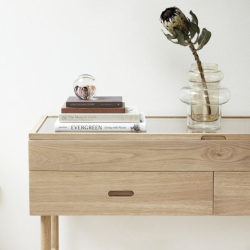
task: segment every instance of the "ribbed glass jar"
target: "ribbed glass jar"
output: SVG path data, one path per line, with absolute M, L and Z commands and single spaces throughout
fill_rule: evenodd
M 202 64 L 205 80 L 205 86 L 202 81 L 201 76 L 196 63 L 191 65 L 191 70 L 187 74 L 187 78 L 189 81 L 189 86 L 181 89 L 179 93 L 179 97 L 181 101 L 187 104 L 187 125 L 189 129 L 200 131 L 211 131 L 220 129 L 221 125 L 221 105 L 229 101 L 230 97 L 230 91 L 226 88 L 220 87 L 220 82 L 223 78 L 223 73 L 220 71 L 218 71 L 218 65 L 206 63 Z

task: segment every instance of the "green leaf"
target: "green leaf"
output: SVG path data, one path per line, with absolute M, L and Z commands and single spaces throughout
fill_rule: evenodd
M 176 37 L 178 41 L 178 45 L 179 44 L 183 46 L 185 46 L 189 45 L 188 42 L 185 41 L 185 37 L 183 33 L 184 32 L 179 31 L 181 30 L 175 29 L 176 35 L 177 33 Z
M 199 34 L 200 32 L 200 31 L 199 27 L 195 24 L 191 22 L 189 22 L 189 28 L 191 39 L 194 37 L 196 33 Z
M 192 23 L 196 24 L 198 27 L 198 19 L 196 15 L 191 11 L 190 10 L 190 14 L 192 17 Z
M 167 39 L 176 44 L 180 44 L 179 43 L 174 41 L 172 40 L 177 38 L 176 37 L 172 35 L 168 34 L 166 34 L 162 29 L 163 34 L 167 37 Z
M 195 50 L 200 50 L 207 44 L 211 37 L 211 32 L 209 31 L 205 28 L 203 28 L 202 32 L 198 39 L 198 48 Z

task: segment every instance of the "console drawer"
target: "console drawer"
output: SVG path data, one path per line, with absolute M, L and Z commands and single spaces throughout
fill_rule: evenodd
M 30 214 L 33 215 L 212 215 L 213 209 L 213 172 L 71 172 L 49 171 L 30 171 Z
M 111 171 L 132 171 L 136 172 L 141 171 L 206 171 L 250 171 L 250 141 L 239 141 L 183 140 L 129 140 L 125 141 L 115 140 L 46 140 L 34 140 L 29 142 L 29 164 L 30 170 L 77 171 Z
M 215 187 L 214 194 L 214 215 L 240 215 L 245 216 L 250 215 L 250 173 L 242 172 L 223 172 L 219 173 L 214 173 L 214 183 Z

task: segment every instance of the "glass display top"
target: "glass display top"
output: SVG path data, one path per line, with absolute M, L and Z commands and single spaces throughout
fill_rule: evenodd
M 169 117 L 146 117 L 147 127 L 147 132 L 137 133 L 138 134 L 176 134 L 193 133 L 197 133 L 187 129 L 186 118 L 182 117 L 178 118 L 178 117 L 173 118 Z M 237 117 L 235 118 L 222 118 L 221 123 L 221 129 L 213 133 L 220 134 L 250 134 L 250 117 Z M 68 132 L 54 132 L 54 125 L 57 117 L 47 117 L 36 133 L 40 134 L 49 133 L 60 134 L 64 134 L 70 133 Z M 94 132 L 97 133 L 108 134 L 112 133 L 127 134 L 132 132 Z M 69 132 L 71 133 L 82 133 L 80 134 L 94 133 L 92 132 Z

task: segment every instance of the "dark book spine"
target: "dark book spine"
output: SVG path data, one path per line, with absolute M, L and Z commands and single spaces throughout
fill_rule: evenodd
M 66 102 L 66 107 L 83 108 L 115 108 L 123 107 L 124 105 L 124 103 L 122 102 L 90 102 Z
M 125 113 L 125 107 L 117 108 L 118 107 L 114 108 L 74 108 L 62 107 L 61 109 L 61 113 Z

